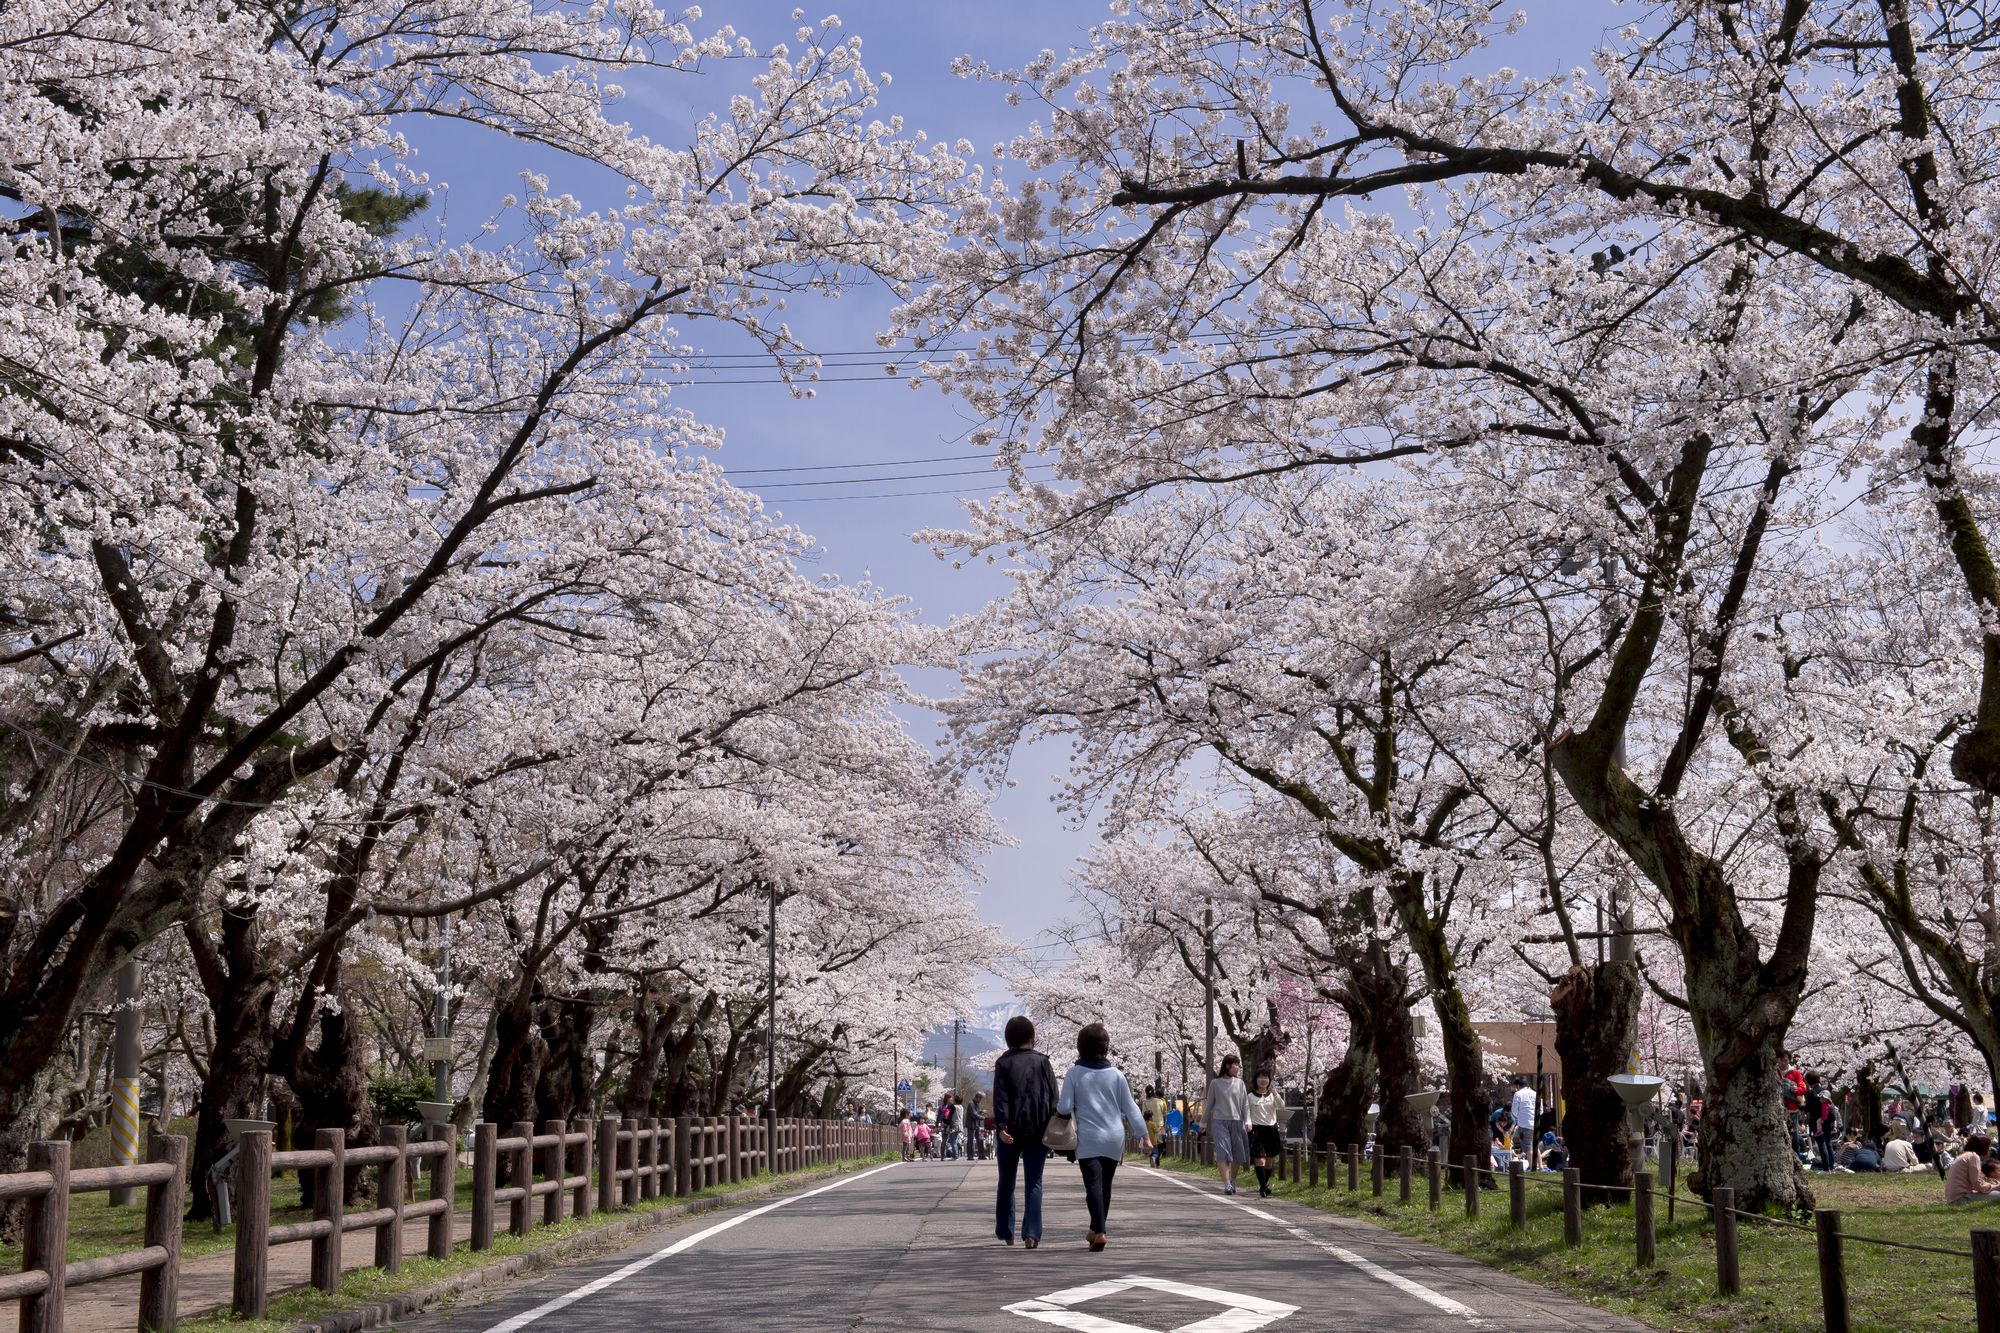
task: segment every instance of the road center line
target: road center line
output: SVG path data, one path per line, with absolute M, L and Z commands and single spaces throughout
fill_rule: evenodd
M 1292 1225 L 1276 1215 L 1202 1188 L 1166 1171 L 1140 1167 L 1146 1174 L 1162 1179 L 1198 1195 L 1209 1198 L 1255 1217 L 1284 1227 L 1288 1234 L 1352 1266 L 1366 1275 L 1419 1299 L 1443 1312 L 1462 1317 L 1475 1326 L 1483 1325 L 1484 1321 L 1473 1308 L 1400 1274 L 1393 1272 L 1350 1250 L 1319 1238 L 1305 1228 Z
M 762 1215 L 796 1202 L 811 1198 L 890 1169 L 901 1164 L 892 1162 L 841 1179 L 814 1189 L 790 1195 L 723 1220 L 535 1307 L 493 1325 L 484 1333 L 512 1333 L 589 1296 L 615 1285 L 643 1271 L 659 1261 L 692 1248 L 704 1240 Z

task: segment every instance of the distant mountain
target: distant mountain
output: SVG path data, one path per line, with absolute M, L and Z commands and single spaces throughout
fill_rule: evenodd
M 959 1062 L 964 1068 L 968 1085 L 975 1081 L 981 1089 L 990 1089 L 992 1055 L 1004 1049 L 1002 1030 L 1005 1022 L 1016 1010 L 1010 1006 L 994 1006 L 975 1012 L 965 1020 L 958 1034 Z M 948 1071 L 951 1065 L 953 1046 L 953 1029 L 950 1021 L 927 1031 L 921 1053 L 924 1062 Z

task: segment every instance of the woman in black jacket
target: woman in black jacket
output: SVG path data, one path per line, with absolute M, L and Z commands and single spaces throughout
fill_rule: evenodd
M 1033 1049 L 1035 1027 L 1026 1016 L 1014 1016 L 1005 1025 L 1004 1034 L 1008 1049 L 995 1063 L 993 1111 L 998 1149 L 998 1183 L 996 1203 L 996 1236 L 1008 1245 L 1014 1244 L 1014 1196 L 1017 1165 L 1025 1168 L 1025 1199 L 1020 1233 L 1026 1248 L 1037 1248 L 1042 1232 L 1042 1177 L 1047 1155 L 1042 1136 L 1057 1104 L 1058 1092 L 1054 1071 L 1048 1059 Z

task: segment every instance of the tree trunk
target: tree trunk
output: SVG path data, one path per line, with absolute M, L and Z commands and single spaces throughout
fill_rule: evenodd
M 527 1000 L 508 997 L 495 1013 L 496 1049 L 481 1107 L 481 1116 L 504 1136 L 515 1122 L 534 1120 L 538 1084 L 545 1050 L 541 1038 L 533 1032 L 532 1010 Z M 503 1154 L 498 1165 L 501 1183 L 511 1183 L 511 1158 Z
M 1688 1001 L 1703 1059 L 1708 1096 L 1700 1128 L 1701 1166 L 1690 1186 L 1705 1197 L 1713 1186 L 1725 1183 L 1735 1190 L 1739 1208 L 1758 1212 L 1775 1205 L 1789 1210 L 1810 1209 L 1815 1198 L 1794 1149 L 1780 1089 L 1785 1063 L 1781 1052 L 1804 982 L 1776 989 L 1762 982 L 1762 968 L 1751 968 L 1747 976 L 1734 964 L 1745 955 L 1720 941 L 1710 951 L 1691 951 L 1686 963 Z
M 199 1093 L 194 1152 L 189 1165 L 187 1219 L 201 1222 L 213 1218 L 215 1203 L 208 1170 L 228 1151 L 226 1118 L 256 1118 L 274 1039 L 272 1014 L 275 989 L 265 985 L 241 992 L 210 998 L 209 1003 L 215 1022 L 215 1043 Z
M 379 1140 L 360 1045 L 345 1011 L 328 1007 L 318 1015 L 319 1044 L 302 1055 L 297 1070 L 288 1071 L 288 1080 L 299 1099 L 301 1112 L 294 1139 L 303 1147 L 311 1147 L 319 1129 L 343 1129 L 349 1147 L 373 1146 Z M 353 1167 L 345 1174 L 344 1202 L 363 1202 L 369 1193 L 367 1168 Z M 310 1203 L 317 1173 L 301 1173 L 302 1201 Z
M 1429 1115 L 1415 1112 L 1407 1099 L 1420 1090 L 1420 1076 L 1407 977 L 1402 968 L 1392 966 L 1386 946 L 1378 942 L 1371 945 L 1369 973 L 1373 988 L 1372 1015 L 1375 1027 L 1374 1045 L 1377 1064 L 1376 1101 L 1382 1114 L 1377 1151 L 1394 1155 L 1407 1145 L 1420 1155 L 1430 1147 Z
M 1447 1091 L 1451 1106 L 1449 1161 L 1460 1162 L 1469 1155 L 1485 1163 L 1491 1147 L 1489 1120 L 1490 1106 L 1483 1078 L 1483 1051 L 1467 1005 L 1454 977 L 1450 985 L 1441 989 L 1432 981 L 1433 1007 L 1439 1021 L 1446 1068 Z
M 1607 1080 L 1611 1075 L 1626 1072 L 1636 1044 L 1641 981 L 1635 964 L 1622 960 L 1572 967 L 1554 987 L 1549 998 L 1556 1022 L 1556 1046 L 1561 1068 L 1563 1110 L 1562 1129 L 1570 1160 L 1587 1185 L 1630 1186 L 1631 1167 L 1623 1101 Z M 1585 1206 L 1610 1205 L 1620 1197 L 1612 1190 L 1586 1189 Z
M 1360 1142 L 1365 1135 L 1365 1113 L 1371 1091 L 1377 1080 L 1377 1064 L 1369 1028 L 1350 1011 L 1348 1047 L 1342 1059 L 1327 1075 L 1322 1087 L 1314 1133 L 1318 1145 L 1338 1147 Z
M 591 1109 L 590 1033 L 595 1015 L 590 996 L 576 996 L 544 1001 L 539 1007 L 541 1033 L 546 1051 L 536 1080 L 537 1122 L 555 1119 L 568 1120 Z
M 214 1025 L 213 1050 L 199 1096 L 195 1142 L 187 1183 L 190 1221 L 212 1219 L 215 1205 L 208 1172 L 228 1149 L 225 1118 L 255 1118 L 278 1036 L 275 1009 L 279 978 L 276 958 L 263 945 L 256 911 L 225 908 L 212 935 L 190 922 L 183 929 Z
M 1871 1061 L 1862 1065 L 1857 1073 L 1856 1084 L 1856 1114 L 1849 1128 L 1859 1129 L 1864 1140 L 1879 1141 L 1881 1130 L 1883 1090 Z M 1979 1131 L 1984 1132 L 1984 1126 L 1978 1126 Z
M 651 1115 L 665 1059 L 666 1047 L 679 1006 L 655 1004 L 646 994 L 635 999 L 632 1021 L 634 1040 L 631 1068 L 618 1097 L 617 1106 L 621 1117 L 641 1118 Z

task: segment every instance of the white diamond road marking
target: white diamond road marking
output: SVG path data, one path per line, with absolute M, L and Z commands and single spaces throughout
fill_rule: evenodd
M 1177 1327 L 1169 1333 L 1248 1333 L 1295 1313 L 1299 1307 L 1259 1297 L 1141 1275 L 1132 1275 L 1076 1287 L 1006 1306 L 1002 1310 L 1077 1333 L 1158 1333 L 1154 1331 L 1071 1308 L 1095 1299 L 1136 1289 L 1145 1289 L 1228 1307 L 1216 1314 Z

